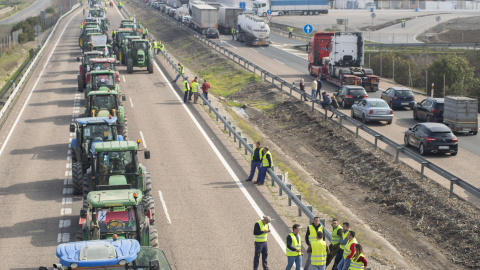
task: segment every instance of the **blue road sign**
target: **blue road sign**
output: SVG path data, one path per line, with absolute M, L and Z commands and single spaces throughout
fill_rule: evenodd
M 272 12 L 269 8 L 269 10 L 267 10 L 267 14 L 270 15 L 272 14 Z
M 307 23 L 304 27 L 304 31 L 307 35 L 308 34 L 312 33 L 313 29 L 312 25 L 308 24 Z

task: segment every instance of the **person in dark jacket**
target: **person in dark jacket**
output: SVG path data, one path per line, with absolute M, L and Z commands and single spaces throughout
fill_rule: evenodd
M 270 231 L 269 223 L 271 222 L 271 218 L 268 216 L 263 216 L 262 220 L 257 221 L 254 226 L 254 232 L 253 232 L 255 239 L 255 248 L 254 265 L 253 269 L 256 270 L 258 269 L 260 254 L 262 254 L 262 265 L 264 270 L 268 270 L 267 259 L 268 253 L 268 249 L 267 242 L 268 234 Z
M 322 109 L 324 109 L 331 104 L 332 100 L 331 102 L 330 94 L 329 96 L 325 91 L 321 93 L 323 94 L 322 95 L 323 101 L 320 103 L 322 107 Z
M 252 153 L 251 160 L 251 169 L 249 177 L 245 180 L 248 181 L 252 181 L 255 174 L 256 168 L 260 172 L 261 161 L 261 157 L 263 152 L 260 141 L 258 141 L 257 140 L 256 145 Z
M 310 241 L 316 241 L 317 234 L 318 232 L 322 232 L 323 234 L 323 227 L 320 221 L 320 217 L 314 217 L 313 223 L 308 227 L 306 232 L 305 239 L 306 244 L 310 247 L 311 246 Z M 311 263 L 311 253 L 309 253 L 305 265 L 304 270 L 308 270 L 309 267 Z M 323 240 L 325 240 L 324 236 L 323 235 Z
M 262 153 L 261 162 L 261 166 L 258 175 L 257 180 L 254 184 L 260 185 L 264 185 L 266 174 L 269 168 L 271 168 L 273 164 L 273 160 L 270 151 L 269 153 L 269 149 L 266 145 L 263 149 Z
M 333 94 L 331 97 L 331 105 L 334 109 L 338 109 L 339 107 L 338 101 L 337 101 L 335 96 Z M 332 112 L 332 114 L 330 118 L 330 119 L 333 118 L 334 114 L 335 116 L 335 118 L 338 118 L 338 115 L 335 115 L 336 114 Z
M 322 88 L 322 83 L 320 77 L 318 77 L 316 78 L 317 84 L 317 95 L 320 95 L 320 92 Z

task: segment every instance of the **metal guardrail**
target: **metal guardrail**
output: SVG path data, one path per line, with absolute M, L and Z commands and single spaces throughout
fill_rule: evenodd
M 32 70 L 37 63 L 39 59 L 54 33 L 57 28 L 59 24 L 63 19 L 65 17 L 82 5 L 78 4 L 75 4 L 77 5 L 72 6 L 71 10 L 66 13 L 61 17 L 58 20 L 45 42 L 28 68 L 15 88 L 15 89 L 9 97 L 7 101 L 4 105 L 0 112 L 0 119 L 2 119 L 4 115 L 9 108 L 16 96 L 20 88 L 22 88 L 25 81 Z
M 424 167 L 428 168 L 439 175 L 450 181 L 450 192 L 449 197 L 453 197 L 453 189 L 455 184 L 480 199 L 480 189 L 470 184 L 464 180 L 445 170 L 420 156 L 404 146 L 399 144 L 352 118 L 332 108 L 327 109 L 340 117 L 339 125 L 343 126 L 343 121 L 353 124 L 356 128 L 357 138 L 359 128 L 375 138 L 375 149 L 377 149 L 377 141 L 379 140 L 396 150 L 395 157 L 395 162 L 398 162 L 400 153 L 421 164 L 421 180 L 424 176 Z M 205 38 L 198 33 L 160 12 L 164 17 L 168 18 L 170 22 L 185 30 L 190 32 L 197 39 L 207 44 L 220 53 L 229 58 L 247 70 L 256 73 L 256 70 L 260 71 L 261 75 L 264 81 L 269 82 L 283 91 L 284 85 L 288 90 L 291 98 L 293 90 L 300 95 L 300 100 L 308 100 L 312 102 L 312 111 L 316 103 L 319 105 L 320 101 L 314 98 L 306 92 L 302 91 L 293 84 L 291 84 L 231 51 L 227 49 L 222 45 Z M 280 86 L 276 85 L 275 82 L 280 83 Z M 253 71 L 249 69 L 253 66 Z M 269 78 L 267 81 L 267 75 Z M 175 67 L 177 71 L 179 70 Z M 326 110 L 325 115 L 326 118 Z

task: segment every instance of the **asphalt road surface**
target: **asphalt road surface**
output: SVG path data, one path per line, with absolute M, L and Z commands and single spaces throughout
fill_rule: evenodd
M 51 0 L 36 0 L 35 2 L 28 7 L 13 15 L 2 20 L 0 20 L 0 24 L 13 24 L 24 20 L 30 17 L 36 16 L 40 15 L 40 11 L 44 10 L 49 7 L 50 7 L 51 3 Z
M 134 74 L 127 74 L 125 67 L 120 67 L 122 91 L 128 99 L 124 104 L 128 118 L 129 137 L 133 140 L 142 139 L 142 148 L 148 148 L 152 154 L 151 160 L 138 159 L 151 171 L 156 207 L 156 225 L 159 231 L 160 247 L 164 250 L 173 269 L 221 269 L 226 267 L 241 270 L 251 268 L 254 251 L 253 226 L 262 212 L 274 218 L 273 226 L 279 237 L 269 235 L 269 264 L 272 269 L 280 269 L 285 266 L 284 239 L 289 232 L 290 224 L 285 224 L 256 187 L 250 184 L 243 186 L 239 179 L 246 179 L 245 161 L 239 163 L 233 158 L 234 148 L 225 146 L 226 138 L 219 132 L 210 128 L 211 119 L 199 105 L 184 105 L 179 97 L 180 89 L 170 84 L 172 77 L 165 77 L 156 66 L 153 75 L 136 68 Z M 76 77 L 78 69 L 76 58 L 80 52 L 78 47 L 79 24 L 82 20 L 81 9 L 66 18 L 55 33 L 47 49 L 0 134 L 0 174 L 2 178 L 0 185 L 2 207 L 0 225 L 0 256 L 2 260 L 2 269 L 38 269 L 39 265 L 49 266 L 58 261 L 55 255 L 55 248 L 61 242 L 75 241 L 82 197 L 72 195 L 69 144 L 74 134 L 69 132 L 69 124 L 84 111 L 83 93 L 76 92 Z M 121 21 L 117 12 L 108 12 L 113 30 Z

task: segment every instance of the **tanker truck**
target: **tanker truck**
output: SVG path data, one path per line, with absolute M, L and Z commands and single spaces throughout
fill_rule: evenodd
M 269 38 L 270 29 L 268 25 L 264 19 L 257 17 L 252 15 L 240 14 L 237 19 L 238 24 L 237 31 L 237 40 L 240 42 L 245 42 L 246 45 L 251 46 L 261 46 L 259 45 L 269 46 L 270 42 Z

